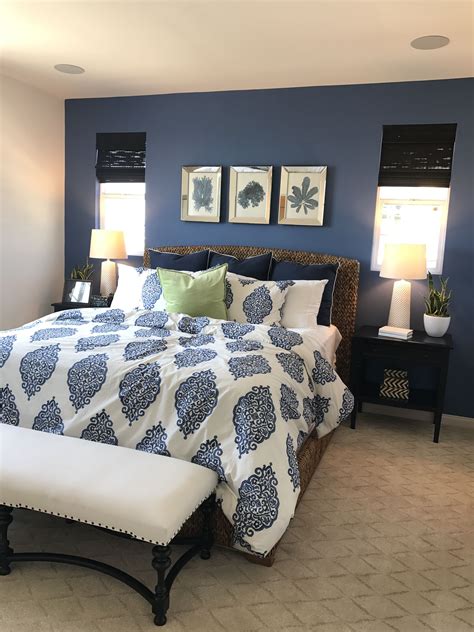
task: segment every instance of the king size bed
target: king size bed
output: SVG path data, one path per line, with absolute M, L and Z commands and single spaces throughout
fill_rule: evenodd
M 332 298 L 331 327 L 312 332 L 258 321 L 253 324 L 171 313 L 144 305 L 128 310 L 116 307 L 64 311 L 0 334 L 0 422 L 172 456 L 212 468 L 218 473 L 220 483 L 216 492 L 221 506 L 215 517 L 214 530 L 217 544 L 238 549 L 254 561 L 271 565 L 278 544 L 338 424 L 348 416 L 354 401 L 344 382 L 348 381 L 351 339 L 355 322 L 359 268 L 356 260 L 315 253 L 272 249 L 274 258 L 306 265 L 338 264 Z M 208 249 L 243 259 L 267 253 L 268 249 L 238 246 L 169 246 L 145 251 L 144 268 L 148 269 L 154 251 L 184 255 Z M 182 528 L 182 535 L 192 535 L 201 529 L 201 516 L 197 511 Z M 287 292 L 288 281 L 279 283 L 276 294 Z M 256 281 L 233 279 L 243 286 Z M 335 338 L 338 343 L 334 365 Z

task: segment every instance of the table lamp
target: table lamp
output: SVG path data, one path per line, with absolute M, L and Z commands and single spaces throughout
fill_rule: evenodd
M 388 326 L 410 329 L 410 322 L 411 280 L 420 279 L 425 279 L 427 275 L 426 252 L 426 244 L 387 243 L 385 246 L 383 260 L 380 272 L 380 276 L 384 278 L 397 279 L 394 284 L 389 315 Z
M 101 265 L 101 276 L 100 291 L 101 295 L 106 296 L 113 294 L 116 288 L 116 266 L 115 262 L 109 259 L 123 259 L 127 258 L 123 231 L 99 229 L 92 229 L 91 234 L 90 251 L 89 256 L 92 258 L 105 259 Z

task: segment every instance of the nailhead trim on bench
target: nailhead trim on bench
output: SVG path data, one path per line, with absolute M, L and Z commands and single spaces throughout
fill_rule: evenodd
M 149 540 L 141 537 L 132 532 L 120 528 L 78 518 L 71 515 L 67 515 L 49 511 L 48 510 L 26 505 L 20 503 L 12 504 L 9 502 L 0 500 L 0 504 L 16 508 L 23 508 L 51 515 L 73 520 L 77 522 L 100 527 L 123 533 L 132 537 L 137 540 L 161 546 L 167 546 L 174 538 L 178 533 L 184 524 L 202 504 L 207 499 L 216 491 L 214 489 L 208 494 L 196 505 L 192 511 L 174 532 L 169 541 L 165 542 L 161 542 L 153 540 Z

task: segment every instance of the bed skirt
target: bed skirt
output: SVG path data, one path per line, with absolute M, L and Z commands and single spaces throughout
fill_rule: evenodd
M 300 473 L 300 479 L 301 489 L 298 502 L 300 502 L 323 455 L 332 438 L 334 430 L 319 440 L 315 431 L 307 438 L 297 455 Z M 215 545 L 237 551 L 232 546 L 232 526 L 219 507 L 215 513 L 212 527 L 215 539 Z M 182 527 L 178 536 L 193 537 L 202 532 L 203 524 L 203 513 L 198 509 Z M 278 542 L 265 558 L 241 552 L 251 562 L 266 566 L 272 566 L 275 558 L 278 547 Z

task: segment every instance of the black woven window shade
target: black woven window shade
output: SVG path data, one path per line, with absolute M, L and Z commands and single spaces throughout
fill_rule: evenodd
M 378 185 L 383 186 L 424 186 L 449 187 L 456 130 L 457 124 L 428 124 L 424 125 L 383 125 L 383 136 Z
M 96 133 L 96 174 L 99 182 L 145 182 L 146 155 L 146 133 Z

